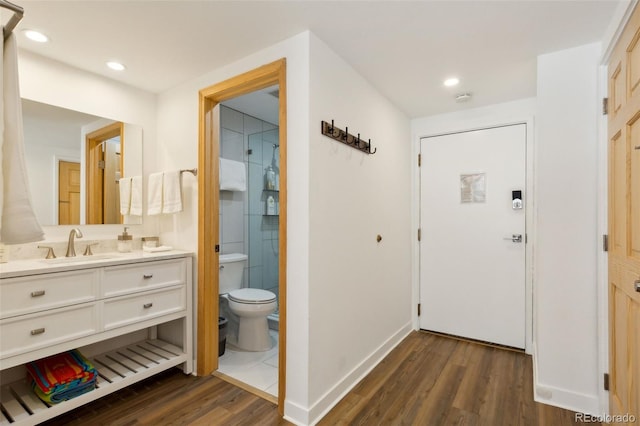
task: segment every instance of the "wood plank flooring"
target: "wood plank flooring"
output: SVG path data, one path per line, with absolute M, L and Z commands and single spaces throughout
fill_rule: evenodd
M 556 426 L 577 424 L 574 412 L 534 402 L 533 397 L 532 364 L 531 357 L 521 353 L 423 332 L 413 332 L 396 348 L 334 408 L 322 419 L 319 425 L 485 425 L 490 426 L 509 425 L 529 425 Z
M 42 424 L 49 426 L 61 426 L 65 425 L 88 426 L 108 425 L 113 426 L 148 425 L 158 426 L 179 425 L 288 425 L 292 424 L 279 417 L 276 405 L 214 376 L 197 377 L 184 375 L 179 369 L 171 369 L 93 402 Z
M 526 425 L 559 426 L 576 424 L 573 412 L 533 402 L 531 358 L 524 354 L 421 332 L 413 332 L 395 349 L 326 416 L 318 425 L 489 425 Z M 60 425 L 281 425 L 292 424 L 278 417 L 275 405 L 216 377 L 187 377 L 177 370 L 170 370 L 45 423 L 49 426 Z

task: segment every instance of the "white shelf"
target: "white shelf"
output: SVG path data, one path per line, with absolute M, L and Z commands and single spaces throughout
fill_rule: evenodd
M 0 416 L 0 426 L 9 425 L 13 426 L 34 425 L 64 413 L 168 369 L 186 362 L 188 357 L 182 349 L 160 340 L 146 340 L 89 358 L 99 373 L 96 389 L 72 399 L 50 406 L 46 404 L 36 396 L 30 388 L 25 379 L 2 386 L 0 390 L 0 401 L 2 408 Z

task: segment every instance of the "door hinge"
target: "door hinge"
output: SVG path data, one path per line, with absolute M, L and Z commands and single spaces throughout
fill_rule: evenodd
M 603 115 L 608 115 L 608 111 L 609 99 L 608 97 L 604 97 L 602 101 L 602 107 Z
M 99 160 L 98 163 L 98 168 L 104 170 L 105 168 L 105 161 L 103 160 Z
M 215 247 L 215 252 L 218 253 L 220 252 L 220 245 L 216 244 Z
M 418 228 L 417 237 L 419 242 L 420 240 L 421 242 L 421 228 Z
M 609 235 L 605 234 L 603 236 L 603 250 L 604 252 L 608 252 L 609 245 L 609 241 L 608 236 Z
M 421 314 L 421 306 L 420 302 L 417 306 L 417 315 L 420 316 Z
M 609 389 L 609 375 L 610 374 L 606 373 L 604 375 L 604 390 L 608 391 Z
M 418 167 L 421 167 L 421 154 L 418 154 Z

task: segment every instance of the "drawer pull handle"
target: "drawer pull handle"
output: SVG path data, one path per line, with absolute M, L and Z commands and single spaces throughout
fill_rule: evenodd
M 144 309 L 148 309 L 152 307 L 153 305 L 153 303 L 147 303 L 143 305 Z
M 38 290 L 40 291 L 35 291 L 31 292 L 31 297 L 39 297 L 45 295 L 45 290 Z
M 30 333 L 32 336 L 42 334 L 45 332 L 45 328 L 39 328 L 37 329 L 31 330 Z
M 144 274 L 143 277 L 145 279 L 149 279 L 153 277 L 153 274 Z

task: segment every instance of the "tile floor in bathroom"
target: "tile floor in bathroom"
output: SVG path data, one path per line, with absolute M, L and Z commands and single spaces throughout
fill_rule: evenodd
M 273 330 L 269 330 L 270 335 L 274 343 L 274 347 L 268 351 L 262 352 L 250 352 L 238 350 L 227 344 L 225 352 L 223 356 L 219 357 L 219 366 L 218 371 L 229 376 L 272 395 L 277 396 L 278 388 L 278 332 Z

